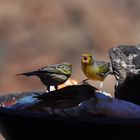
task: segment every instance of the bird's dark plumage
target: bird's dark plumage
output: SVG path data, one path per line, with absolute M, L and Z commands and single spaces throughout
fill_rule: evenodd
M 36 76 L 40 78 L 41 82 L 47 86 L 48 91 L 50 91 L 50 86 L 55 86 L 56 90 L 57 88 L 57 86 L 64 83 L 65 82 L 66 82 L 71 75 L 72 71 L 71 64 L 67 62 L 63 62 L 65 63 L 51 65 L 49 66 L 44 67 L 39 69 L 35 71 L 29 72 L 19 74 L 17 75 L 32 76 Z

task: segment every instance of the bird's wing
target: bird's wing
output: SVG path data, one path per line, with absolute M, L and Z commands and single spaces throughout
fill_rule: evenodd
M 56 65 L 47 66 L 40 69 L 39 70 L 39 71 L 44 72 L 46 72 L 56 74 L 63 74 L 70 75 L 71 73 L 70 67 L 67 66 L 63 64 L 54 64 Z
M 70 66 L 64 65 L 65 64 L 60 64 L 56 66 L 56 69 L 61 73 L 66 75 L 70 75 L 71 74 L 71 70 Z
M 108 62 L 99 61 L 98 64 L 98 75 L 102 75 L 103 76 L 108 72 L 110 71 L 110 63 Z
M 58 71 L 55 66 L 56 65 L 51 65 L 53 66 L 46 66 L 39 69 L 37 70 L 42 72 L 55 73 L 53 74 L 58 73 Z

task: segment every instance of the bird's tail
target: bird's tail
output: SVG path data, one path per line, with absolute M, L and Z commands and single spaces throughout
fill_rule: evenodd
M 29 72 L 17 74 L 17 76 L 22 75 L 27 76 L 31 76 L 39 74 L 36 72 L 38 71 L 31 71 L 33 72 Z

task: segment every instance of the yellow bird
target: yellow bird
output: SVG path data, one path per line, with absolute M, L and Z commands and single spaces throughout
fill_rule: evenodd
M 87 78 L 88 79 L 83 80 L 83 82 L 84 82 L 90 79 L 93 80 L 95 80 L 100 81 L 100 90 L 103 86 L 103 82 L 106 77 L 108 74 L 112 74 L 111 70 L 110 69 L 110 64 L 109 62 L 99 61 L 93 59 L 91 54 L 87 53 L 88 54 L 83 54 L 81 58 L 81 67 L 83 72 Z

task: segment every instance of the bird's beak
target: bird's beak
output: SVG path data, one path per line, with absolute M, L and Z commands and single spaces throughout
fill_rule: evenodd
M 83 58 L 86 62 L 87 58 L 85 55 Z
M 88 63 L 88 58 L 85 56 L 82 57 L 82 62 L 84 63 Z

